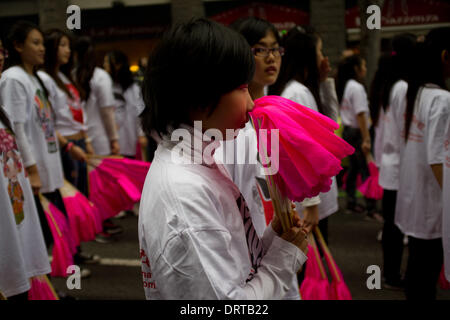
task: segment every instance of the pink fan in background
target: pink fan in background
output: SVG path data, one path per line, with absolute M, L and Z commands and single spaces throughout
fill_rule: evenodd
M 47 199 L 41 195 L 40 199 L 51 231 L 54 241 L 52 252 L 53 258 L 51 264 L 51 275 L 57 277 L 67 277 L 66 271 L 68 266 L 73 265 L 73 256 L 76 251 L 76 245 L 68 223 L 63 213 L 62 213 L 51 203 Z
M 141 161 L 115 157 L 113 158 L 98 158 L 91 157 L 88 162 L 90 170 L 89 175 L 90 194 L 89 198 L 100 211 L 103 220 L 113 217 L 123 210 L 130 210 L 136 202 L 140 200 L 142 190 L 149 167 L 150 163 Z
M 367 198 L 378 200 L 382 199 L 383 195 L 383 188 L 379 184 L 379 171 L 371 155 L 368 155 L 367 160 L 369 172 L 369 176 L 357 189 Z
M 46 275 L 34 277 L 30 279 L 31 287 L 28 293 L 28 300 L 59 300 L 59 299 L 54 289 Z
M 94 240 L 96 235 L 102 231 L 102 219 L 96 206 L 91 202 L 80 192 L 72 185 L 68 181 L 64 180 L 64 185 L 60 190 L 67 211 L 70 224 L 76 245 L 79 246 L 81 242 L 86 242 Z
M 272 150 L 270 134 L 273 129 L 279 129 L 279 171 L 274 176 L 274 180 L 282 195 L 286 196 L 292 201 L 301 201 L 305 198 L 315 196 L 322 192 L 329 191 L 333 177 L 342 169 L 341 160 L 354 152 L 354 148 L 333 133 L 339 127 L 337 123 L 322 114 L 287 99 L 277 96 L 266 96 L 255 100 L 255 109 L 250 113 L 257 132 L 261 129 L 267 129 L 268 136 L 257 134 L 258 140 L 258 148 L 262 144 L 266 151 Z M 277 165 L 276 162 L 270 165 Z

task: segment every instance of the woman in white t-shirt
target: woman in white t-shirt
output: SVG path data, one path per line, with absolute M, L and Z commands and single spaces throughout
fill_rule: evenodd
M 344 127 L 343 138 L 345 140 L 355 148 L 355 152 L 349 158 L 350 162 L 346 182 L 347 204 L 347 211 L 361 213 L 366 210 L 356 202 L 356 182 L 359 173 L 363 181 L 369 176 L 368 165 L 367 167 L 366 156 L 371 153 L 371 139 L 369 131 L 370 125 L 368 102 L 366 91 L 362 83 L 364 80 L 367 72 L 365 60 L 358 55 L 353 55 L 346 58 L 339 64 L 336 81 L 336 90 L 340 105 L 340 116 Z M 369 217 L 378 217 L 374 200 L 365 198 L 367 213 Z
M 337 121 L 338 105 L 333 79 L 327 78 L 330 70 L 328 58 L 324 57 L 322 51 L 322 38 L 310 27 L 305 28 L 298 26 L 291 29 L 283 39 L 283 44 L 286 51 L 278 80 L 270 89 L 268 93 L 279 95 L 319 112 Z M 328 217 L 338 211 L 338 193 L 335 177 L 333 181 L 330 191 L 313 198 L 304 200 L 301 204 L 297 204 L 297 209 L 304 217 L 305 227 L 312 230 L 317 224 L 328 242 Z
M 371 86 L 370 101 L 370 107 L 372 123 L 375 128 L 374 151 L 375 162 L 379 168 L 379 184 L 384 189 L 382 203 L 384 223 L 382 234 L 384 288 L 399 289 L 405 288 L 401 273 L 401 266 L 403 251 L 403 234 L 395 224 L 394 219 L 399 178 L 399 152 L 401 140 L 399 123 L 395 119 L 393 113 L 405 109 L 407 85 L 407 81 L 414 70 L 412 59 L 416 43 L 416 37 L 410 34 L 401 34 L 392 39 L 392 52 L 384 55 L 380 58 L 377 71 Z
M 48 274 L 51 270 L 39 219 L 30 184 L 25 174 L 23 163 L 10 122 L 3 109 L 0 105 L 0 238 L 0 291 L 10 300 L 27 300 L 30 287 L 30 279 L 36 276 Z
M 140 148 L 145 149 L 147 142 L 144 134 L 141 128 L 139 116 L 144 108 L 144 103 L 142 99 L 141 87 L 134 81 L 133 76 L 129 68 L 129 63 L 128 58 L 122 51 L 113 51 L 105 55 L 103 68 L 111 75 L 114 84 L 113 88 L 115 99 L 115 113 L 118 130 L 119 140 L 119 145 L 121 154 L 129 158 L 135 158 L 136 154 L 137 145 L 138 141 Z
M 55 114 L 55 127 L 64 140 L 64 145 L 68 146 L 61 152 L 65 178 L 81 192 L 87 196 L 88 194 L 86 161 L 86 151 L 93 152 L 92 147 L 87 138 L 86 116 L 83 107 L 77 85 L 74 81 L 71 74 L 72 64 L 71 43 L 69 35 L 57 29 L 53 29 L 48 31 L 44 34 L 46 51 L 46 55 L 44 67 L 45 73 L 38 73 L 49 91 L 49 99 Z M 73 146 L 78 146 L 79 153 L 68 152 Z
M 75 56 L 76 66 L 74 71 L 76 80 L 79 86 L 81 98 L 85 103 L 85 108 L 87 115 L 87 132 L 92 144 L 93 150 L 97 155 L 120 155 L 120 149 L 118 139 L 117 127 L 115 119 L 115 103 L 113 91 L 113 83 L 109 74 L 104 70 L 95 66 L 95 55 L 93 46 L 91 40 L 87 37 L 79 37 L 75 44 Z
M 98 155 L 104 156 L 109 155 L 120 155 L 119 139 L 115 117 L 115 102 L 113 90 L 113 83 L 109 74 L 103 69 L 96 67 L 94 48 L 90 38 L 83 36 L 76 39 L 74 50 L 74 58 L 76 66 L 74 70 L 75 78 L 79 88 L 81 98 L 85 104 L 87 120 L 87 133 L 93 148 L 93 152 Z M 103 231 L 96 238 L 97 241 L 103 243 L 109 243 L 113 241 L 111 235 L 123 232 L 123 228 L 113 223 L 111 219 L 106 219 L 103 224 Z
M 409 250 L 405 289 L 406 298 L 413 300 L 431 300 L 436 298 L 436 286 L 443 263 L 442 230 L 442 206 L 443 200 L 448 194 L 442 195 L 442 175 L 445 156 L 444 150 L 445 132 L 450 116 L 450 94 L 445 85 L 445 81 L 450 75 L 449 49 L 450 27 L 434 29 L 427 35 L 424 44 L 420 48 L 419 54 L 414 74 L 408 84 L 406 110 L 402 110 L 396 116 L 402 128 L 401 136 L 399 185 L 395 217 L 395 222 L 402 232 L 409 236 L 408 244 Z

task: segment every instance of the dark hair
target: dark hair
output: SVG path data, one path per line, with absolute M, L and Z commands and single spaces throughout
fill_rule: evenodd
M 416 55 L 416 61 L 418 61 L 413 74 L 408 84 L 408 88 L 406 97 L 407 101 L 405 121 L 405 141 L 407 141 L 413 116 L 415 101 L 420 88 L 422 86 L 427 83 L 431 83 L 437 85 L 442 88 L 445 88 L 445 82 L 441 57 L 442 50 L 450 51 L 450 27 L 444 27 L 431 30 L 426 37 L 424 44 L 418 44 L 418 49 Z
M 413 65 L 416 45 L 416 39 L 414 35 L 408 33 L 404 33 L 394 37 L 392 41 L 392 52 L 382 55 L 379 60 L 378 67 L 371 85 L 369 100 L 370 102 L 370 112 L 373 125 L 376 126 L 379 120 L 380 108 L 386 111 L 388 107 L 391 88 L 398 80 L 403 80 L 408 82 L 414 69 Z
M 8 51 L 8 59 L 6 60 L 6 64 L 5 69 L 14 66 L 22 64 L 22 60 L 20 55 L 15 48 L 15 44 L 24 44 L 29 33 L 33 30 L 38 30 L 42 35 L 42 32 L 38 26 L 33 23 L 29 21 L 24 20 L 20 20 L 13 25 L 10 30 L 6 39 L 5 47 Z
M 90 38 L 86 36 L 83 36 L 78 38 L 75 42 L 74 47 L 74 51 L 77 55 L 77 63 L 75 73 L 76 78 L 76 82 L 78 83 L 80 94 L 81 99 L 87 101 L 89 97 L 91 89 L 90 88 L 90 81 L 93 75 L 96 65 L 96 61 L 95 56 L 94 47 Z
M 317 45 L 320 39 L 318 34 L 310 27 L 301 27 L 297 26 L 289 31 L 282 41 L 282 45 L 285 49 L 285 54 L 283 57 L 280 73 L 277 80 L 269 89 L 269 94 L 281 95 L 286 85 L 290 80 L 294 79 L 305 85 L 311 92 L 316 102 L 319 112 L 324 113 L 319 91 L 320 83 L 320 79 L 319 70 L 317 62 Z
M 176 25 L 166 32 L 149 59 L 149 63 L 145 76 L 143 91 L 143 96 L 146 106 L 142 114 L 142 127 L 148 135 L 153 130 L 160 134 L 166 133 L 169 125 L 177 128 L 181 123 L 191 124 L 190 116 L 192 111 L 197 110 L 213 112 L 221 97 L 242 85 L 250 82 L 253 77 L 255 65 L 254 58 L 248 43 L 240 34 L 229 28 L 204 18 L 194 19 L 189 22 Z
M 27 37 L 32 30 L 36 30 L 43 34 L 39 27 L 33 23 L 29 21 L 24 20 L 20 20 L 13 25 L 9 33 L 7 38 L 6 47 L 8 51 L 7 68 L 18 65 L 22 65 L 22 59 L 19 53 L 15 48 L 15 44 L 21 44 L 25 43 Z M 47 89 L 40 78 L 37 73 L 37 66 L 34 67 L 33 74 L 37 79 L 41 86 L 47 99 L 48 99 L 49 94 Z
M 108 58 L 110 67 L 111 77 L 115 83 L 119 83 L 124 92 L 134 82 L 132 73 L 130 69 L 128 57 L 121 51 L 114 50 L 106 54 Z
M 356 67 L 361 68 L 363 60 L 360 55 L 352 55 L 347 57 L 339 64 L 337 72 L 336 81 L 336 91 L 339 103 L 341 103 L 343 96 L 345 87 L 348 81 L 352 79 L 357 80 Z
M 4 124 L 4 126 L 12 132 L 13 132 L 12 126 L 10 121 L 7 116 L 5 110 L 0 105 L 0 122 Z
M 73 62 L 73 55 L 71 54 L 70 58 L 68 63 L 60 67 L 58 71 L 57 67 L 58 63 L 58 52 L 60 43 L 62 38 L 65 37 L 68 39 L 70 44 L 72 44 L 72 40 L 70 35 L 58 29 L 52 29 L 45 32 L 44 35 L 45 42 L 46 54 L 44 66 L 45 71 L 51 76 L 59 88 L 65 92 L 69 97 L 73 98 L 71 93 L 64 84 L 57 74 L 59 70 L 60 71 L 67 77 L 72 84 L 76 85 L 71 73 Z
M 266 36 L 268 32 L 272 32 L 274 35 L 277 42 L 280 43 L 281 41 L 278 31 L 273 24 L 263 19 L 255 17 L 249 17 L 245 18 L 241 18 L 233 22 L 230 27 L 238 32 L 243 35 L 251 47 L 258 43 L 260 40 Z

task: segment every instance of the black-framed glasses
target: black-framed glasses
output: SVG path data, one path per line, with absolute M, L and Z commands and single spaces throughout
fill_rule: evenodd
M 252 48 L 252 51 L 255 56 L 262 57 L 268 57 L 271 52 L 274 57 L 279 57 L 284 55 L 285 49 L 282 47 L 271 48 L 261 47 L 254 47 L 256 48 Z

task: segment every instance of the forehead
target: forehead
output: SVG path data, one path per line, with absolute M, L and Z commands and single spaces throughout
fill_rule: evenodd
M 34 29 L 30 31 L 27 36 L 27 39 L 33 39 L 31 40 L 39 39 L 43 39 L 42 33 L 35 29 Z
M 278 44 L 278 42 L 274 34 L 271 30 L 269 30 L 265 33 L 267 34 L 257 42 L 257 45 L 260 45 L 270 47 Z

